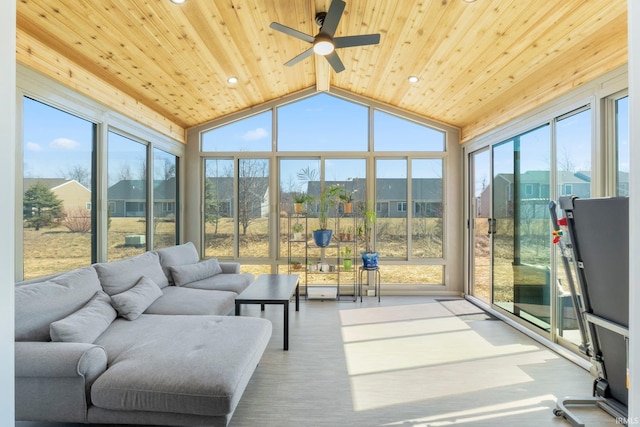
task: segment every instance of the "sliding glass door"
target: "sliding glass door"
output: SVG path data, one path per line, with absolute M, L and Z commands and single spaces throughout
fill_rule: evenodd
M 549 222 L 550 180 L 550 127 L 546 125 L 494 146 L 492 152 L 493 169 L 492 184 L 492 217 L 489 223 L 489 232 L 492 237 L 492 261 L 493 301 L 495 305 L 549 332 L 551 321 L 551 284 Z
M 470 218 L 469 222 L 470 232 L 470 286 L 470 293 L 477 298 L 487 303 L 491 303 L 491 247 L 489 230 L 491 190 L 490 172 L 491 166 L 491 153 L 488 148 L 470 154 L 469 161 L 470 174 L 471 178 L 469 184 L 472 192 L 470 204 Z

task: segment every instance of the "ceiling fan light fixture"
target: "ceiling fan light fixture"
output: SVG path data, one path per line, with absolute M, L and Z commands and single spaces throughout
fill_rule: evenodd
M 335 47 L 332 40 L 328 37 L 323 35 L 318 35 L 315 39 L 313 46 L 313 50 L 316 54 L 320 55 L 325 56 L 331 53 L 335 50 Z

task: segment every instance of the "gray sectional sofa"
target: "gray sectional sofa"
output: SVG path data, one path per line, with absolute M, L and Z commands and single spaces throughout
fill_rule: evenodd
M 16 284 L 16 329 L 15 333 L 16 419 L 31 421 L 192 426 L 226 426 L 230 419 L 271 337 L 272 324 L 266 319 L 228 316 L 233 311 L 235 296 L 252 282 L 253 275 L 239 273 L 239 263 L 219 263 L 216 259 L 201 261 L 193 244 L 187 243 L 130 258 L 78 269 L 49 279 Z

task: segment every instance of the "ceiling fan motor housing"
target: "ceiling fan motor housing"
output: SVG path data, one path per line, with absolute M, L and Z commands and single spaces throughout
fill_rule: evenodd
M 315 21 L 318 26 L 322 28 L 325 18 L 327 14 L 326 12 L 318 12 L 315 17 Z

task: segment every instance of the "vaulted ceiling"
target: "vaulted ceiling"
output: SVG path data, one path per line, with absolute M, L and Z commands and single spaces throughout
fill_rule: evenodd
M 332 0 L 188 0 L 180 6 L 165 0 L 19 0 L 17 10 L 17 60 L 155 129 L 182 141 L 188 128 L 312 87 L 322 91 L 338 88 L 461 128 L 462 140 L 471 139 L 627 62 L 627 0 L 479 0 L 469 3 L 462 0 L 348 0 L 335 36 L 381 33 L 379 45 L 338 49 L 346 70 L 335 74 L 324 58 L 313 55 L 289 68 L 283 64 L 309 47 L 308 43 L 269 28 L 274 21 L 313 36 L 320 30 L 314 19 L 317 12 L 327 11 Z M 414 75 L 421 79 L 412 85 L 407 78 Z M 236 85 L 226 82 L 231 75 L 238 78 Z

